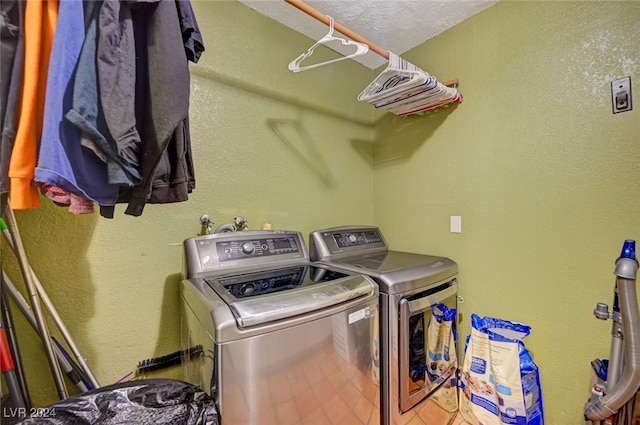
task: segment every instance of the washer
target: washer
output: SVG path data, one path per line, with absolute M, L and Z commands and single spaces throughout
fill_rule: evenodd
M 181 282 L 182 352 L 202 352 L 199 356 L 183 356 L 183 379 L 202 388 L 216 400 L 221 425 L 245 425 L 321 423 L 347 423 L 380 425 L 380 392 L 377 348 L 379 344 L 378 286 L 372 279 L 361 274 L 310 263 L 304 239 L 298 231 L 244 231 L 193 237 L 184 242 L 184 276 Z M 193 350 L 200 345 L 204 350 Z
M 383 424 L 392 425 L 409 423 L 445 425 L 452 422 L 458 409 L 457 374 L 458 363 L 457 356 L 457 264 L 449 258 L 389 250 L 380 228 L 373 226 L 342 226 L 315 231 L 310 234 L 310 257 L 316 264 L 336 267 L 342 271 L 362 273 L 374 279 L 379 286 L 380 296 L 381 390 L 382 394 L 381 415 Z

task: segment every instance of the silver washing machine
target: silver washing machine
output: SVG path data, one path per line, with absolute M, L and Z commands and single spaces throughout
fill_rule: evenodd
M 310 257 L 316 264 L 336 267 L 341 271 L 365 274 L 374 279 L 379 286 L 380 295 L 380 378 L 382 395 L 381 416 L 383 425 L 407 424 L 445 425 L 452 422 L 458 409 L 457 374 L 458 363 L 457 354 L 457 264 L 449 258 L 389 250 L 386 242 L 379 228 L 371 226 L 343 226 L 315 231 L 310 234 Z
M 183 379 L 202 388 L 216 400 L 221 425 L 277 425 L 310 423 L 365 424 L 380 425 L 380 390 L 376 349 L 378 345 L 378 288 L 373 280 L 360 274 L 310 263 L 304 239 L 298 231 L 244 231 L 193 237 L 184 242 L 184 278 L 181 283 L 181 328 L 183 353 L 202 353 L 196 356 L 185 355 L 182 363 Z

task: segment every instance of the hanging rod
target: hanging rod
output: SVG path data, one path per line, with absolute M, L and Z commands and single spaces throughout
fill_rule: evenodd
M 389 51 L 373 43 L 340 24 L 334 20 L 334 29 L 353 40 L 367 45 L 370 50 L 388 60 L 389 58 Z M 330 17 L 322 13 L 301 0 L 283 0 L 286 2 L 326 25 L 330 26 Z M 458 79 L 448 81 L 441 83 L 446 86 L 454 86 L 460 83 Z
M 355 33 L 334 20 L 334 29 L 355 41 L 368 45 L 370 50 L 387 59 L 389 59 L 389 52 Z M 307 4 L 301 0 L 284 0 L 288 3 L 318 20 L 326 25 L 330 25 L 330 18 Z

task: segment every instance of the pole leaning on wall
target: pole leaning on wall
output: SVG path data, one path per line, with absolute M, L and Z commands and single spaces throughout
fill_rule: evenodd
M 85 359 L 82 355 L 77 345 L 74 341 L 70 333 L 58 312 L 32 268 L 28 265 L 32 277 L 38 293 L 41 298 L 42 302 L 51 316 L 74 356 L 75 356 L 83 372 L 87 379 L 87 384 L 91 384 L 91 389 L 99 388 L 100 386 L 96 378 L 89 367 Z M 9 232 L 3 228 L 2 231 L 11 249 L 17 254 L 13 238 Z
M 7 200 L 4 210 L 7 226 L 14 245 L 14 251 L 18 260 L 28 293 L 32 311 L 38 325 L 38 332 L 42 342 L 58 393 L 60 400 L 66 399 L 68 395 L 60 366 L 54 353 L 53 344 L 51 338 L 43 312 L 36 286 L 34 282 L 32 270 L 29 266 L 14 215 L 9 202 Z

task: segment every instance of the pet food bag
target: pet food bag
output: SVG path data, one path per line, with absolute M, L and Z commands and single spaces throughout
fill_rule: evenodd
M 438 381 L 451 375 L 451 370 L 457 363 L 455 340 L 455 322 L 457 310 L 448 308 L 445 304 L 438 304 L 432 308 L 432 315 L 428 325 L 427 340 L 428 357 L 427 360 L 427 374 L 429 382 Z
M 538 369 L 522 340 L 530 334 L 531 328 L 525 325 L 488 317 L 481 318 L 473 313 L 471 317 L 472 330 L 466 341 L 465 356 L 460 378 L 460 411 L 465 420 L 474 425 L 502 425 L 506 424 L 529 425 L 544 425 L 542 396 Z
M 444 304 L 438 304 L 432 307 L 432 314 L 428 325 L 427 340 L 427 378 L 432 385 L 442 383 L 438 391 L 431 395 L 430 399 L 436 403 L 447 412 L 454 412 L 458 411 L 457 376 L 456 371 L 458 366 L 457 355 L 457 332 L 456 323 L 457 309 L 448 307 Z

